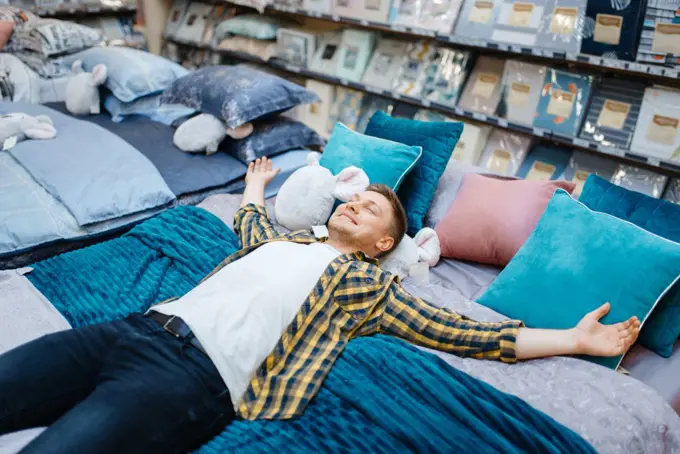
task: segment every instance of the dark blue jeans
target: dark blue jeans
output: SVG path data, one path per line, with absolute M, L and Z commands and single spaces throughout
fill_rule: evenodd
M 224 429 L 235 417 L 229 394 L 216 368 L 207 356 L 194 347 L 164 331 L 160 325 L 140 314 L 134 314 L 126 319 L 47 335 L 0 355 L 0 434 L 47 425 L 47 429 L 21 452 L 46 454 L 105 453 L 165 453 L 186 452 L 199 447 Z

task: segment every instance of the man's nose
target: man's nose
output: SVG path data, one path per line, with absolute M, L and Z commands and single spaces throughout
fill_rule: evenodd
M 348 209 L 349 209 L 355 213 L 355 214 L 358 213 L 359 207 L 358 209 L 358 204 L 355 202 L 349 202 L 348 205 Z

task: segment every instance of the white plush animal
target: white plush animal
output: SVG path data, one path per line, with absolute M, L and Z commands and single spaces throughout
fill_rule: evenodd
M 364 171 L 355 167 L 348 167 L 335 176 L 327 169 L 319 165 L 320 153 L 311 152 L 307 158 L 308 165 L 294 172 L 284 183 L 278 193 L 275 203 L 275 215 L 277 223 L 289 230 L 310 230 L 314 227 L 324 225 L 330 217 L 336 198 L 346 202 L 356 193 L 364 191 L 369 184 L 369 179 Z M 426 227 L 416 235 L 415 239 L 405 236 L 398 247 L 381 259 L 380 266 L 387 271 L 404 278 L 413 274 L 414 266 L 419 262 L 431 266 L 437 265 L 440 255 L 440 244 L 435 231 Z
M 212 115 L 203 113 L 187 120 L 178 127 L 173 137 L 173 142 L 180 150 L 193 153 L 200 152 L 204 152 L 208 155 L 212 154 L 216 152 L 220 143 L 228 136 L 234 139 L 239 140 L 248 137 L 253 131 L 253 127 L 252 123 L 247 123 L 235 128 L 230 129 L 219 119 Z
M 355 167 L 349 167 L 342 170 L 337 176 L 333 176 L 331 171 L 319 165 L 320 153 L 312 152 L 306 157 L 308 165 L 295 171 L 284 183 L 277 194 L 275 206 L 275 213 L 277 222 L 289 230 L 309 230 L 313 227 L 323 225 L 327 222 L 330 216 L 336 199 L 347 201 L 353 194 L 363 191 L 369 184 L 369 179 L 364 171 Z
M 440 243 L 436 232 L 430 228 L 423 228 L 412 238 L 406 235 L 402 240 L 395 250 L 386 255 L 380 262 L 380 267 L 389 272 L 398 276 L 402 279 L 419 274 L 418 266 L 422 263 L 425 268 L 432 267 L 436 265 L 440 258 L 441 252 Z
M 52 121 L 47 115 L 39 115 L 34 117 L 30 115 L 22 113 L 10 113 L 0 117 L 0 150 L 4 148 L 10 148 L 17 142 L 27 139 L 37 139 L 42 140 L 55 138 L 56 134 L 56 130 L 53 125 Z M 16 137 L 16 139 L 11 138 Z
M 96 65 L 91 73 L 85 72 L 82 67 L 82 60 L 76 60 L 72 65 L 73 74 L 67 83 L 65 93 L 65 102 L 67 110 L 76 115 L 100 114 L 100 99 L 98 87 L 104 83 L 107 77 L 107 69 L 105 65 L 101 64 Z

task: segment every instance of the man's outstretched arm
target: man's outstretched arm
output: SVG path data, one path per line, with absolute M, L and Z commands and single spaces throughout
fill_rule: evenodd
M 639 332 L 640 322 L 634 317 L 624 322 L 612 325 L 604 325 L 598 322 L 609 310 L 608 303 L 585 316 L 576 327 L 568 330 L 550 330 L 525 328 L 520 321 L 511 320 L 495 323 L 477 322 L 453 312 L 439 308 L 409 294 L 398 284 L 393 282 L 387 296 L 388 300 L 382 312 L 376 315 L 374 331 L 397 336 L 418 345 L 463 356 L 512 362 L 517 360 L 559 355 L 586 354 L 596 356 L 615 356 L 624 352 L 633 344 Z M 373 330 L 369 321 L 365 334 Z
M 246 177 L 246 187 L 243 194 L 240 208 L 234 218 L 234 230 L 239 237 L 243 248 L 245 248 L 277 236 L 277 233 L 268 217 L 264 202 L 265 188 L 278 173 L 281 169 L 273 169 L 271 161 L 265 157 L 250 163 Z

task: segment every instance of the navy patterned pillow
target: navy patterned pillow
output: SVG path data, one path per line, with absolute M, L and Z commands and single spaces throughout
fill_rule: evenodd
M 168 104 L 181 104 L 222 119 L 228 128 L 234 128 L 251 121 L 285 111 L 301 104 L 306 104 L 318 101 L 317 95 L 301 86 L 264 72 L 241 66 L 213 66 L 200 69 L 177 80 L 163 93 L 162 102 Z

